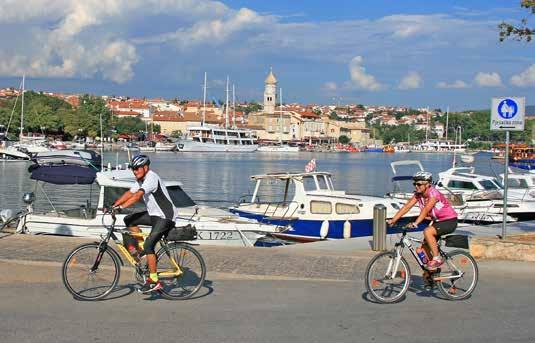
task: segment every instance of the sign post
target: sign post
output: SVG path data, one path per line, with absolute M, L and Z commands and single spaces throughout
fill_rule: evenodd
M 507 208 L 508 198 L 508 178 L 509 156 L 510 131 L 524 131 L 525 105 L 525 98 L 521 97 L 506 97 L 504 98 L 492 98 L 491 113 L 491 121 L 490 129 L 496 131 L 505 131 L 506 135 L 505 148 L 505 159 L 504 182 L 503 214 L 502 231 L 502 239 L 505 239 L 506 235 Z

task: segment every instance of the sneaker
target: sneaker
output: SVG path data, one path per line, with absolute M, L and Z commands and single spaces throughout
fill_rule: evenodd
M 437 259 L 433 258 L 432 260 L 428 262 L 427 267 L 428 270 L 434 270 L 441 266 L 443 264 L 443 260 L 441 259 Z
M 163 287 L 159 280 L 155 282 L 149 278 L 147 278 L 145 283 L 139 290 L 138 288 L 138 292 L 145 294 L 152 293 L 150 292 L 157 291 L 163 288 Z

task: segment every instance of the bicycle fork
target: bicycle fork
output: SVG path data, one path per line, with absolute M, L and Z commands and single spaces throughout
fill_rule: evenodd
M 401 251 L 401 247 L 397 247 L 395 251 L 395 258 L 390 260 L 388 266 L 385 276 L 385 278 L 394 279 L 398 269 L 401 262 L 402 255 Z

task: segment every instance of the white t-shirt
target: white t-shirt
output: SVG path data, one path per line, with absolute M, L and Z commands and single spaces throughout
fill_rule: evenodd
M 151 170 L 149 170 L 142 181 L 138 181 L 131 187 L 130 192 L 135 193 L 142 189 L 144 190 L 143 199 L 146 205 L 147 211 L 150 216 L 155 216 L 173 221 L 178 214 L 178 210 L 174 205 L 165 186 L 159 176 Z

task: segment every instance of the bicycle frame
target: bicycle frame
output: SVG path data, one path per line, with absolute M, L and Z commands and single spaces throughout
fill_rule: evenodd
M 141 232 L 132 232 L 126 229 L 115 229 L 116 216 L 114 212 L 111 212 L 112 221 L 111 225 L 104 225 L 108 232 L 104 237 L 103 235 L 99 245 L 99 252 L 91 270 L 93 272 L 97 270 L 105 250 L 110 249 L 115 252 L 113 248 L 109 247 L 108 242 L 112 239 L 122 256 L 129 262 L 132 267 L 137 268 L 139 264 L 123 245 L 115 233 L 128 234 L 134 237 L 139 237 L 146 238 L 148 235 Z M 179 265 L 172 256 L 168 256 L 175 270 L 157 271 L 158 275 L 164 278 L 167 277 L 175 277 L 180 276 L 183 272 Z M 166 239 L 160 239 L 160 245 L 168 253 L 168 245 Z
M 403 228 L 402 236 L 399 242 L 395 244 L 395 259 L 390 261 L 385 276 L 393 279 L 395 276 L 399 267 L 400 262 L 403 255 L 403 251 L 406 246 L 411 253 L 411 254 L 417 262 L 420 267 L 423 271 L 428 271 L 425 265 L 418 256 L 412 242 L 421 243 L 425 240 L 407 236 L 407 230 Z M 463 271 L 459 270 L 455 264 L 451 263 L 449 256 L 440 248 L 440 244 L 438 242 L 438 249 L 440 254 L 444 259 L 444 263 L 448 263 L 456 271 L 455 275 L 441 275 L 433 277 L 433 281 L 439 281 L 449 279 L 458 279 L 465 275 Z M 430 271 L 432 274 L 439 272 L 439 268 L 435 271 Z

